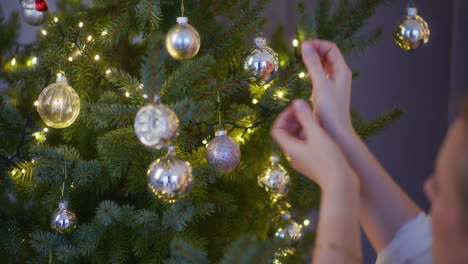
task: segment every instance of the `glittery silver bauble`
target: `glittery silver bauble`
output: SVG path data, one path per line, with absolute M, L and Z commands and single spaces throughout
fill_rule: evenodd
M 43 24 L 46 20 L 48 15 L 48 7 L 46 1 L 42 0 L 20 0 L 20 3 L 22 7 L 22 15 L 24 19 L 24 21 L 30 25 L 34 26 L 38 26 Z
M 155 103 L 149 104 L 139 110 L 135 118 L 134 126 L 135 132 L 138 138 L 144 145 L 160 149 L 171 144 L 171 141 L 178 135 L 179 120 L 176 114 L 169 108 L 159 102 L 159 97 L 155 97 Z
M 80 110 L 80 99 L 78 95 L 72 87 L 68 85 L 67 80 L 63 75 L 59 74 L 56 83 L 51 84 L 42 90 L 37 101 L 37 110 L 41 118 L 48 126 L 56 128 L 62 128 L 70 126 L 78 117 Z
M 430 32 L 429 27 L 426 21 L 421 17 L 417 13 L 417 9 L 413 7 L 407 8 L 407 14 L 401 22 L 397 26 L 394 33 L 394 41 L 398 47 L 405 51 L 412 51 L 425 44 L 429 42 Z
M 59 208 L 52 216 L 51 227 L 57 231 L 61 233 L 69 232 L 73 230 L 76 226 L 76 217 L 74 213 L 67 208 L 68 207 L 68 203 L 64 201 L 63 201 L 59 203 Z
M 207 160 L 209 164 L 219 171 L 225 173 L 234 170 L 240 162 L 241 155 L 240 148 L 236 141 L 232 138 L 227 135 L 227 130 L 221 130 L 216 132 L 216 137 L 211 140 L 208 144 L 206 154 Z
M 275 234 L 275 236 L 282 238 L 285 238 L 289 240 L 299 240 L 302 236 L 303 235 L 302 228 L 304 227 L 293 220 L 289 220 L 285 226 L 283 227 L 285 228 L 279 228 Z
M 269 83 L 276 77 L 279 65 L 278 56 L 270 47 L 266 45 L 266 38 L 258 37 L 254 39 L 255 45 L 249 52 L 247 56 L 244 60 L 243 66 L 245 70 L 254 74 L 256 80 L 260 80 L 264 83 Z
M 201 44 L 201 40 L 199 34 L 195 28 L 188 23 L 188 17 L 177 17 L 177 24 L 170 29 L 166 36 L 166 48 L 168 52 L 174 59 L 181 60 L 185 60 L 193 58 L 198 53 Z
M 259 186 L 263 188 L 270 193 L 276 198 L 280 198 L 287 194 L 289 188 L 290 182 L 290 178 L 286 170 L 279 164 L 279 160 L 280 160 L 278 156 L 272 156 L 270 159 L 270 165 L 260 174 L 258 178 L 258 182 Z
M 151 164 L 147 172 L 148 182 L 148 186 L 153 193 L 161 199 L 171 203 L 176 201 L 188 194 L 192 187 L 193 176 L 192 175 L 192 169 L 189 162 L 176 157 L 174 148 L 170 145 L 168 155 L 167 155 L 156 160 Z

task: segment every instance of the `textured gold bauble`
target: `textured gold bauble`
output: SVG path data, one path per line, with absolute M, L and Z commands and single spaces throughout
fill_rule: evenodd
M 51 84 L 42 90 L 37 101 L 37 111 L 44 122 L 49 126 L 55 128 L 62 128 L 70 126 L 78 117 L 80 110 L 80 99 L 78 95 L 72 87 L 68 85 L 67 80 L 63 75 L 58 75 L 56 83 Z
M 397 46 L 401 49 L 405 51 L 411 51 L 416 49 L 428 43 L 430 35 L 429 27 L 427 23 L 421 16 L 417 15 L 417 9 L 413 7 L 407 8 L 407 15 L 403 19 L 397 26 L 394 32 L 394 40 Z
M 278 156 L 272 156 L 270 159 L 270 165 L 262 171 L 258 178 L 258 182 L 259 186 L 263 188 L 273 196 L 273 198 L 280 198 L 286 195 L 289 189 L 290 183 L 290 178 L 286 170 L 279 164 L 279 160 L 280 160 Z
M 195 28 L 188 23 L 188 17 L 177 17 L 177 24 L 170 29 L 166 36 L 166 48 L 168 52 L 174 59 L 181 60 L 187 60 L 193 58 L 198 52 L 200 48 L 201 44 L 201 40 L 199 34 Z

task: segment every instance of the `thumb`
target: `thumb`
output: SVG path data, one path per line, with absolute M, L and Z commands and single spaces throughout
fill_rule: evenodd
M 323 82 L 327 77 L 320 58 L 317 52 L 313 46 L 312 41 L 309 40 L 302 43 L 302 55 L 303 61 L 305 65 L 308 70 L 310 77 L 311 77 L 314 88 L 319 87 L 321 82 Z
M 317 121 L 314 117 L 314 113 L 313 113 L 311 108 L 305 101 L 301 99 L 298 99 L 293 102 L 296 115 L 297 118 L 300 124 L 304 129 L 306 132 L 317 133 L 320 128 L 320 127 L 317 122 Z

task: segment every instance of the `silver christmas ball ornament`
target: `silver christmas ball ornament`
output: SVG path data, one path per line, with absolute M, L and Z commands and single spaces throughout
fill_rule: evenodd
M 174 147 L 170 146 L 168 155 L 167 155 L 156 160 L 149 166 L 147 173 L 148 181 L 148 185 L 153 194 L 165 201 L 170 203 L 175 202 L 188 194 L 191 190 L 193 181 L 192 170 L 190 163 L 177 157 L 175 153 Z
M 76 217 L 74 213 L 68 209 L 68 203 L 65 201 L 63 201 L 59 203 L 59 207 L 52 216 L 51 227 L 55 230 L 61 233 L 64 233 L 72 231 L 76 226 L 76 221 L 77 223 Z
M 61 74 L 58 74 L 56 83 L 51 84 L 42 90 L 39 96 L 36 104 L 38 113 L 43 121 L 49 126 L 55 128 L 62 128 L 70 126 L 77 118 L 80 112 L 80 98 L 74 89 L 68 85 L 67 78 Z
M 198 52 L 200 48 L 201 44 L 201 39 L 199 34 L 197 30 L 192 26 L 188 22 L 188 17 L 177 17 L 177 24 L 172 27 L 168 32 L 166 36 L 166 48 L 168 52 L 174 59 L 181 60 L 187 60 L 193 58 Z
M 280 198 L 287 194 L 290 184 L 290 178 L 287 171 L 279 164 L 279 160 L 280 160 L 278 156 L 272 156 L 270 159 L 270 165 L 260 174 L 258 178 L 258 182 L 259 186 L 263 188 L 274 196 L 274 198 Z
M 160 103 L 160 98 L 156 95 L 155 102 L 145 106 L 138 111 L 134 123 L 134 129 L 138 138 L 144 145 L 160 149 L 169 146 L 178 133 L 179 124 L 179 120 L 176 114 L 168 107 Z
M 414 6 L 407 9 L 407 14 L 397 26 L 394 32 L 394 40 L 397 46 L 401 49 L 405 51 L 411 51 L 416 49 L 429 42 L 430 32 L 429 27 L 426 21 L 422 17 L 417 14 L 417 10 Z
M 38 26 L 43 24 L 47 19 L 48 13 L 48 9 L 47 2 L 44 0 L 20 0 L 20 3 L 22 7 L 22 15 L 25 22 L 30 25 L 34 26 Z
M 304 227 L 293 220 L 289 220 L 283 228 L 279 228 L 275 234 L 277 237 L 286 239 L 291 240 L 298 240 L 302 237 L 303 233 L 303 232 L 302 228 Z
M 219 171 L 224 173 L 229 172 L 235 169 L 238 165 L 240 161 L 241 155 L 240 147 L 236 141 L 232 138 L 227 135 L 227 130 L 221 130 L 216 132 L 216 136 L 209 142 L 207 146 L 206 157 L 209 164 Z
M 261 82 L 265 83 L 269 83 L 276 77 L 279 65 L 278 55 L 274 51 L 273 49 L 266 45 L 266 39 L 262 37 L 258 37 L 254 39 L 255 45 L 249 52 L 243 63 L 243 68 L 250 73 L 254 74 L 254 79 Z

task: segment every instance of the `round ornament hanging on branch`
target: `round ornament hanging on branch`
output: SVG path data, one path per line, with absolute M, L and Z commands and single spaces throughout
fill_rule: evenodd
M 190 163 L 176 156 L 174 147 L 170 146 L 167 155 L 156 160 L 150 165 L 147 173 L 148 181 L 148 185 L 153 194 L 165 201 L 170 203 L 175 202 L 188 194 L 191 190 L 193 181 L 192 170 Z
M 275 51 L 266 44 L 266 39 L 262 37 L 256 37 L 254 41 L 255 45 L 248 53 L 243 63 L 243 68 L 250 73 L 254 74 L 254 79 L 263 83 L 269 83 L 276 77 L 279 66 L 278 56 Z
M 288 212 L 283 212 L 281 216 L 281 217 L 286 223 L 283 228 L 279 228 L 275 234 L 276 237 L 287 239 L 291 241 L 295 241 L 299 240 L 302 236 L 303 235 L 303 231 L 302 230 L 303 226 L 299 224 L 295 221 L 291 219 L 291 214 Z
M 24 21 L 28 24 L 33 26 L 37 26 L 41 25 L 46 21 L 48 14 L 48 6 L 46 1 L 44 0 L 20 0 L 20 3 L 22 7 L 22 14 Z
M 62 128 L 70 126 L 78 117 L 80 110 L 80 98 L 74 89 L 68 85 L 67 78 L 61 74 L 58 74 L 56 83 L 51 84 L 42 90 L 36 103 L 38 112 L 43 121 L 49 126 L 55 128 Z
M 219 171 L 224 173 L 229 172 L 235 169 L 238 165 L 240 161 L 241 155 L 240 147 L 236 141 L 232 138 L 227 135 L 227 130 L 221 130 L 216 132 L 216 136 L 209 142 L 207 146 L 206 157 L 209 164 L 213 167 Z
M 428 43 L 430 35 L 429 27 L 426 21 L 422 17 L 417 14 L 417 10 L 415 6 L 407 8 L 407 14 L 397 26 L 394 32 L 394 40 L 397 46 L 401 49 L 405 51 L 412 51 Z
M 258 182 L 259 186 L 263 188 L 272 195 L 275 199 L 281 198 L 286 195 L 289 189 L 290 183 L 290 178 L 286 170 L 279 164 L 280 158 L 277 156 L 272 156 L 270 159 L 270 165 L 260 174 L 258 178 Z
M 177 60 L 187 60 L 193 58 L 198 52 L 200 48 L 201 44 L 201 39 L 199 34 L 197 30 L 192 26 L 188 22 L 188 18 L 184 16 L 184 5 L 183 0 L 181 2 L 181 10 L 182 16 L 176 19 L 177 24 L 172 27 L 168 32 L 166 36 L 166 48 L 171 57 Z
M 59 207 L 54 213 L 52 216 L 51 227 L 58 232 L 62 233 L 66 233 L 72 231 L 76 226 L 76 217 L 74 213 L 68 209 L 68 202 L 64 201 L 63 201 L 59 203 Z
M 172 140 L 178 135 L 179 120 L 176 114 L 169 108 L 161 103 L 160 102 L 160 96 L 155 96 L 154 102 L 145 106 L 138 111 L 134 123 L 134 129 L 138 138 L 144 145 L 158 149 L 166 147 L 170 145 Z

